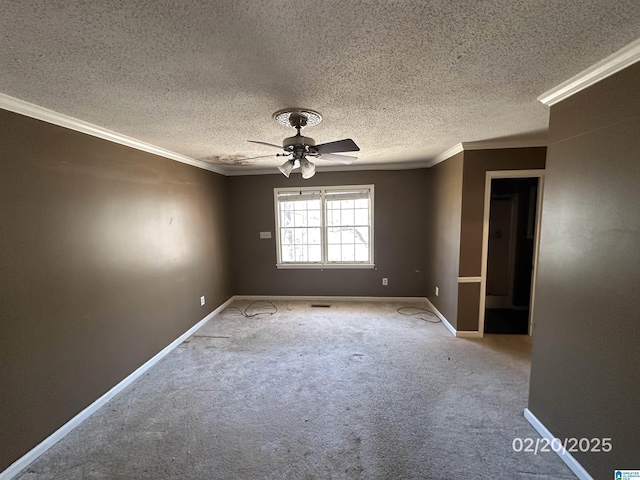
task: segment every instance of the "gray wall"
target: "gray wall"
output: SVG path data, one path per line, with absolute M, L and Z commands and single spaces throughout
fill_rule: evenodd
M 427 257 L 426 296 L 458 331 L 478 331 L 480 290 L 479 284 L 458 284 L 458 276 L 481 276 L 482 241 L 486 171 L 540 169 L 545 167 L 546 148 L 528 148 L 498 149 L 464 151 L 429 169 L 427 211 L 429 220 L 430 232 L 427 242 Z M 435 296 L 435 286 L 439 287 L 439 296 Z
M 609 453 L 572 453 L 594 478 L 612 478 L 614 469 L 637 469 L 640 425 L 640 364 L 638 360 L 640 303 L 640 147 L 640 63 L 620 72 L 552 107 L 550 121 L 550 143 L 548 153 L 535 305 L 535 314 L 529 408 L 556 437 L 612 438 L 613 451 Z
M 460 252 L 459 276 L 481 276 L 482 255 L 485 185 L 487 171 L 541 169 L 545 168 L 546 152 L 546 147 L 475 150 L 464 151 Z M 485 294 L 478 288 L 473 289 L 466 287 L 465 294 L 459 296 L 457 328 L 462 331 L 477 331 L 479 327 L 479 307 L 480 295 Z
M 545 169 L 546 147 L 493 149 L 485 150 L 470 150 L 464 152 L 464 165 L 462 195 L 462 215 L 459 276 L 477 276 L 481 275 L 485 187 L 486 175 L 487 171 Z
M 428 240 L 426 244 L 427 258 L 427 266 L 426 289 L 423 293 L 456 329 L 457 327 L 458 305 L 458 282 L 463 171 L 463 151 L 429 169 L 429 175 L 427 187 L 427 199 L 425 206 L 430 227 Z M 435 296 L 435 286 L 439 287 L 439 295 Z
M 229 298 L 231 294 L 227 263 L 228 245 L 226 240 L 225 177 L 2 110 L 0 110 L 0 380 L 0 472 Z M 201 308 L 199 298 L 204 294 L 208 303 Z
M 233 290 L 235 294 L 258 295 L 413 296 L 424 296 L 425 284 L 425 246 L 427 235 L 427 220 L 425 216 L 427 169 L 390 171 L 347 171 L 318 173 L 310 180 L 302 180 L 297 172 L 287 179 L 282 174 L 229 177 L 229 210 L 233 213 L 232 238 Z M 375 269 L 276 269 L 276 257 L 274 205 L 274 187 L 340 185 L 352 185 L 375 184 Z M 259 231 L 271 231 L 273 238 L 268 240 L 259 239 Z M 389 286 L 382 286 L 382 277 L 389 277 Z

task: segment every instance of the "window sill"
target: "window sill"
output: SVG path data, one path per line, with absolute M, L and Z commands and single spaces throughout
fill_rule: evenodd
M 277 269 L 321 269 L 319 270 L 328 269 L 374 269 L 376 265 L 372 264 L 311 264 L 313 263 L 305 264 L 286 263 L 276 264 Z

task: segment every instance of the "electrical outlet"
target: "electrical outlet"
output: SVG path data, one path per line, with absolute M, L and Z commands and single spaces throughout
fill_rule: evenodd
M 388 278 L 384 277 L 382 279 L 382 284 L 383 286 L 387 286 L 388 284 Z
M 205 296 L 201 296 L 200 299 L 201 306 L 205 305 Z
M 264 232 L 260 232 L 260 239 L 268 239 L 272 238 L 271 232 L 270 231 L 266 231 Z
M 437 287 L 435 287 L 435 295 L 438 296 L 439 294 L 439 288 Z

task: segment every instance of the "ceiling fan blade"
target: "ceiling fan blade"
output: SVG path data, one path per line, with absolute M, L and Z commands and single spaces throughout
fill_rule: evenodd
M 359 151 L 359 148 L 352 139 L 345 139 L 341 140 L 317 145 L 313 148 L 320 154 L 331 153 L 344 152 Z
M 248 140 L 248 142 L 260 144 L 268 146 L 276 147 L 276 148 L 280 149 L 284 148 L 280 145 L 277 145 L 265 142 L 259 141 Z
M 325 160 L 337 162 L 343 164 L 351 164 L 357 160 L 357 157 L 353 156 L 335 154 L 327 153 L 321 153 L 318 158 Z
M 257 159 L 262 158 L 272 157 L 287 156 L 283 154 L 272 154 L 270 155 L 265 155 L 253 157 L 245 158 L 240 159 L 241 161 Z

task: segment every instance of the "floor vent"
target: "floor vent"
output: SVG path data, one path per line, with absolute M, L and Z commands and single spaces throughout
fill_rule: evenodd
M 311 304 L 311 307 L 318 308 L 330 308 L 331 305 L 329 304 Z

